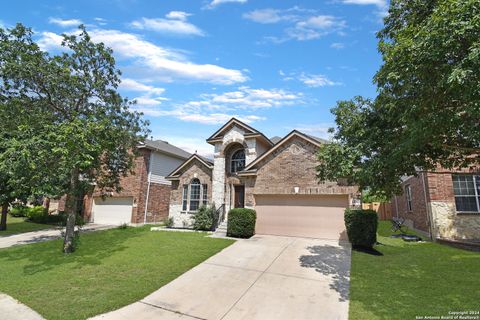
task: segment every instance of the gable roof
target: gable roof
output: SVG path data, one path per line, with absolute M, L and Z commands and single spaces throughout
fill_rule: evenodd
M 183 168 L 189 163 L 194 160 L 198 160 L 199 161 L 207 167 L 208 169 L 213 170 L 213 163 L 211 160 L 201 156 L 197 154 L 193 154 L 184 162 L 165 178 L 168 180 L 174 180 L 178 179 L 179 175 L 179 171 Z
M 187 159 L 192 155 L 182 149 L 171 144 L 166 141 L 160 140 L 147 140 L 137 148 L 146 148 L 152 150 L 161 152 L 170 155 L 183 159 Z
M 264 139 L 269 145 L 273 145 L 273 142 L 268 139 L 264 134 L 250 126 L 239 120 L 235 118 L 231 118 L 231 119 L 207 139 L 207 143 L 213 144 L 223 137 L 223 133 L 232 125 L 236 125 L 240 127 L 246 131 L 245 136 L 252 137 L 258 136 Z
M 296 136 L 301 138 L 317 146 L 319 146 L 327 141 L 325 140 L 321 141 L 315 138 L 296 130 L 293 130 L 283 138 L 279 141 L 270 149 L 264 153 L 259 157 L 246 166 L 242 172 L 239 172 L 239 175 L 246 174 L 252 174 L 252 167 L 253 167 L 268 156 L 270 154 L 276 150 L 287 141 L 291 138 Z
M 278 136 L 273 136 L 275 137 L 271 137 L 270 140 L 271 141 L 275 144 L 279 142 L 282 138 Z

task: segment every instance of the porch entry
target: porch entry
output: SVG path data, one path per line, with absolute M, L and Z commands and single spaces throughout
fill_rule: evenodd
M 235 186 L 234 187 L 234 208 L 244 208 L 245 192 L 245 186 L 243 185 L 237 185 Z

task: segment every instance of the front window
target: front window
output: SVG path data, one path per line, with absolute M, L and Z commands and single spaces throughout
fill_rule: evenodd
M 184 185 L 183 186 L 182 203 L 182 209 L 183 211 L 187 211 L 188 197 L 188 185 L 186 184 Z
M 455 200 L 456 210 L 462 212 L 480 212 L 480 175 L 452 175 L 453 185 Z
M 202 187 L 202 195 L 203 193 L 202 197 L 203 201 L 202 202 L 203 205 L 207 205 L 208 201 L 208 188 L 207 184 L 203 184 Z
M 408 184 L 405 188 L 405 192 L 407 204 L 408 211 L 411 212 L 412 210 L 412 197 L 411 186 L 409 185 Z
M 190 205 L 189 210 L 192 211 L 197 211 L 200 203 L 201 185 L 199 180 L 195 178 L 191 181 L 190 186 Z
M 244 149 L 239 149 L 241 150 L 238 150 L 232 155 L 230 169 L 231 173 L 235 173 L 244 169 L 245 165 L 245 153 Z

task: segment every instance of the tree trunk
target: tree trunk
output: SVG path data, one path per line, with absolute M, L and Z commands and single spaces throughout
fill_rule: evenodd
M 1 216 L 0 223 L 0 231 L 6 230 L 7 228 L 7 224 L 6 226 L 7 219 L 8 207 L 9 207 L 8 203 L 3 203 L 5 204 L 2 204 Z
M 50 214 L 49 210 L 50 206 L 50 198 L 48 197 L 46 197 L 43 202 L 43 205 L 48 214 Z
M 77 208 L 77 202 L 79 182 L 79 173 L 78 169 L 72 170 L 70 185 L 70 190 L 67 196 L 66 210 L 67 214 L 66 227 L 64 240 L 63 253 L 70 253 L 74 251 L 75 224 Z

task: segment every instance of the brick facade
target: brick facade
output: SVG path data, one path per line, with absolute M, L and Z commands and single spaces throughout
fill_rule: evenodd
M 403 191 L 406 185 L 412 186 L 412 212 L 406 211 L 406 199 L 405 194 L 397 196 L 392 199 L 392 206 L 393 216 L 404 217 L 415 228 L 427 233 L 431 233 L 433 238 L 440 239 L 480 241 L 480 215 L 473 213 L 460 213 L 456 211 L 452 177 L 452 174 L 469 174 L 474 173 L 469 168 L 456 171 L 447 170 L 442 168 L 437 168 L 436 172 L 419 172 L 418 177 L 411 177 L 402 183 Z M 426 192 L 424 192 L 424 184 Z
M 86 195 L 83 200 L 83 213 L 85 221 L 92 222 L 92 215 L 94 199 L 103 195 L 114 198 L 133 197 L 132 218 L 130 223 L 137 224 L 144 223 L 145 217 L 145 207 L 148 185 L 148 172 L 151 150 L 147 149 L 139 149 L 139 155 L 135 158 L 133 173 L 120 179 L 121 192 L 109 192 L 96 189 Z M 147 211 L 147 223 L 155 223 L 163 221 L 168 217 L 171 186 L 151 182 L 150 187 Z M 52 202 L 57 206 L 59 211 L 65 210 L 65 197 L 60 198 L 62 199 Z
M 347 194 L 352 195 L 357 194 L 357 187 L 341 186 L 335 182 L 319 182 L 316 175 L 316 167 L 318 163 L 316 153 L 319 147 L 297 136 L 293 136 L 280 147 L 254 166 L 258 168 L 256 176 L 245 179 L 246 197 L 246 206 L 253 207 L 255 204 L 254 194 L 295 194 L 294 187 L 299 187 L 298 194 Z
M 407 199 L 404 191 L 400 196 L 395 196 L 392 202 L 393 217 L 401 217 L 405 219 L 408 226 L 426 233 L 429 233 L 429 226 L 427 206 L 428 198 L 426 203 L 423 180 L 423 176 L 421 173 L 418 177 L 413 176 L 407 179 L 402 185 L 402 190 L 405 190 L 406 186 L 410 186 L 412 198 L 412 211 L 408 210 Z

